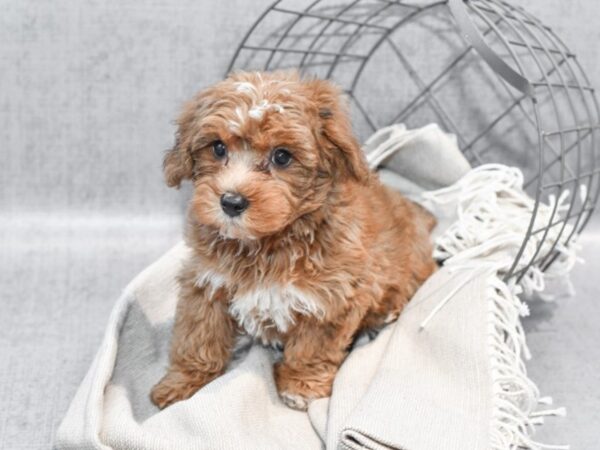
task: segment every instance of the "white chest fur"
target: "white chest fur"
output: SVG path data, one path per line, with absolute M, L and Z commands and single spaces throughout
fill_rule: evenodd
M 287 284 L 283 285 L 275 283 L 250 290 L 238 292 L 231 301 L 229 309 L 230 313 L 249 335 L 259 338 L 268 328 L 274 328 L 280 332 L 286 332 L 293 323 L 296 314 L 317 316 L 322 317 L 325 311 L 320 301 L 313 295 L 298 288 L 293 284 Z M 200 287 L 210 285 L 211 293 L 215 291 L 226 284 L 226 280 L 224 276 L 208 270 L 199 276 L 197 282 Z

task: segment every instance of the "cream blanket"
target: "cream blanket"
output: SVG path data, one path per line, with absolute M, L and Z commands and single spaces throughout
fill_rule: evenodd
M 452 136 L 446 135 L 434 125 L 411 131 L 399 125 L 379 131 L 364 146 L 373 168 L 385 163 L 382 180 L 409 193 L 439 215 L 441 225 L 437 231 L 436 254 L 446 264 L 425 283 L 397 321 L 376 334 L 360 336 L 337 376 L 332 397 L 312 402 L 307 413 L 288 409 L 277 396 L 271 367 L 278 354 L 258 345 L 241 345 L 228 371 L 189 399 L 160 411 L 150 403 L 148 392 L 167 369 L 170 332 L 177 299 L 176 275 L 189 250 L 182 242 L 137 276 L 126 288 L 109 318 L 104 340 L 57 433 L 57 449 L 357 449 L 452 450 L 503 449 L 519 447 L 539 448 L 530 436 L 534 426 L 542 421 L 542 415 L 563 413 L 562 409 L 536 412 L 539 403 L 546 403 L 525 373 L 522 358 L 527 352 L 519 319 L 528 309 L 516 296 L 521 287 L 500 281 L 518 251 L 533 203 L 522 193 L 520 171 L 502 166 L 486 166 L 470 171 Z M 543 289 L 544 278 L 535 266 L 523 280 L 527 290 Z M 573 250 L 558 246 L 564 255 L 555 265 L 562 273 L 571 266 Z

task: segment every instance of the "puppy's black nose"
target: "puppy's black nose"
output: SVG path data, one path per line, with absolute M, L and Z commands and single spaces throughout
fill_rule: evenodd
M 233 217 L 240 215 L 247 208 L 249 204 L 248 200 L 243 196 L 237 193 L 224 193 L 221 197 L 220 201 L 222 209 L 228 216 Z

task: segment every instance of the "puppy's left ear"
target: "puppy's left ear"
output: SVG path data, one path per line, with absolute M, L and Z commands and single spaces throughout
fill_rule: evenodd
M 342 169 L 345 174 L 359 182 L 363 182 L 368 179 L 370 171 L 363 152 L 353 133 L 347 103 L 343 97 L 341 90 L 331 82 L 324 80 L 310 80 L 308 84 L 313 94 L 313 98 L 318 109 L 322 137 L 333 149 L 340 153 L 344 163 Z M 336 164 L 337 160 L 332 162 Z

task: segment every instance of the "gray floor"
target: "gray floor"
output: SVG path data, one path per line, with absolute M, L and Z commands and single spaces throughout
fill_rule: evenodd
M 530 304 L 531 316 L 524 321 L 533 358 L 528 364 L 530 377 L 537 382 L 542 395 L 552 395 L 557 406 L 566 406 L 568 414 L 566 418 L 547 418 L 548 426 L 540 428 L 539 439 L 551 443 L 570 443 L 572 449 L 590 450 L 600 448 L 600 328 L 597 321 L 600 316 L 600 217 L 596 216 L 581 237 L 583 264 L 576 265 L 571 276 L 576 292 L 576 296 L 549 303 L 538 301 Z
M 0 221 L 0 290 L 1 294 L 0 339 L 0 449 L 49 449 L 57 426 L 86 371 L 99 344 L 112 305 L 129 280 L 179 239 L 178 219 L 118 217 L 108 220 L 88 218 L 30 216 L 22 218 L 17 222 Z

